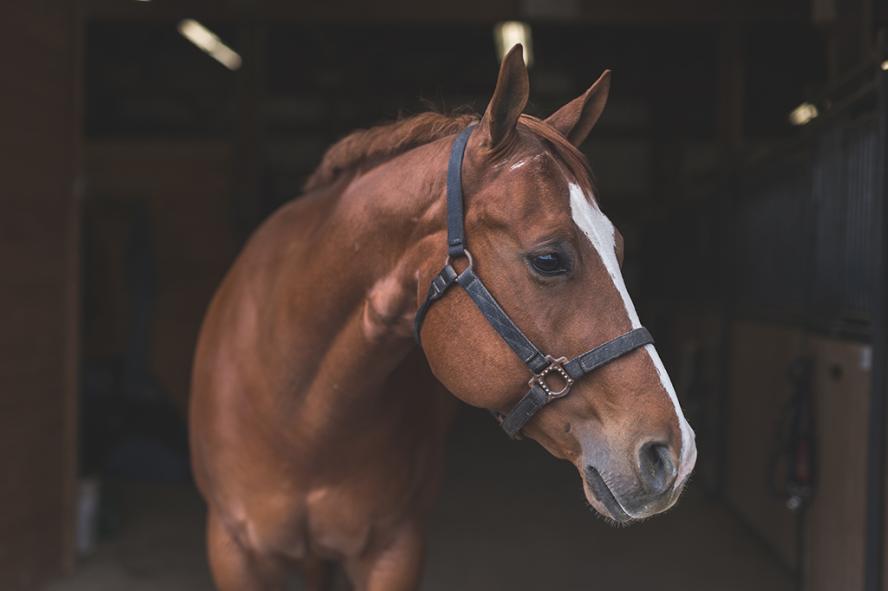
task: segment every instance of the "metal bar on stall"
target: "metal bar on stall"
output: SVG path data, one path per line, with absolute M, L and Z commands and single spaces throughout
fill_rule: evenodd
M 886 399 L 888 395 L 888 312 L 886 304 L 888 297 L 888 177 L 888 81 L 888 71 L 880 69 L 879 64 L 888 59 L 888 34 L 882 30 L 879 41 L 880 58 L 876 63 L 876 74 L 878 83 L 879 139 L 875 209 L 876 237 L 875 267 L 876 277 L 873 312 L 872 373 L 868 432 L 864 580 L 864 591 L 883 591 L 885 538 L 885 511 Z

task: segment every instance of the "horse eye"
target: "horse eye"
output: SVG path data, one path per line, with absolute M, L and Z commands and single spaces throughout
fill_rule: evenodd
M 534 270 L 543 275 L 549 276 L 563 274 L 568 271 L 567 266 L 561 255 L 555 252 L 541 254 L 530 256 L 530 263 Z

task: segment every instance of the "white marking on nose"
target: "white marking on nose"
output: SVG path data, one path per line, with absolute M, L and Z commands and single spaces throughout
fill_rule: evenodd
M 632 328 L 640 328 L 641 324 L 635 307 L 627 291 L 617 259 L 613 224 L 585 194 L 581 187 L 572 181 L 569 185 L 571 213 L 573 220 L 596 249 L 624 303 Z M 696 447 L 694 443 L 694 433 L 684 416 L 671 381 L 654 346 L 648 344 L 643 348 L 649 355 L 661 382 L 671 401 L 681 430 L 681 440 L 680 463 L 675 485 L 682 483 L 693 468 L 696 458 Z

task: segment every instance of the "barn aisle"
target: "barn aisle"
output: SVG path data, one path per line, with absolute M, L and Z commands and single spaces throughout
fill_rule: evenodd
M 425 589 L 436 591 L 459 589 L 571 590 L 746 591 L 789 591 L 794 588 L 792 576 L 772 555 L 719 501 L 705 497 L 692 483 L 674 510 L 631 528 L 613 528 L 587 509 L 576 470 L 565 462 L 556 461 L 533 441 L 510 441 L 484 412 L 466 412 L 452 441 L 445 492 L 433 525 Z
M 608 526 L 586 509 L 573 467 L 554 461 L 532 441 L 510 442 L 483 412 L 465 412 L 452 443 L 445 489 L 433 521 L 424 589 L 429 591 L 476 590 L 600 589 L 681 591 L 791 591 L 793 579 L 720 503 L 706 498 L 692 487 L 675 510 L 640 526 L 619 529 Z M 128 591 L 212 589 L 202 549 L 203 519 L 201 501 L 190 487 L 178 485 L 139 485 L 130 483 L 113 488 L 121 520 L 120 535 L 99 545 L 98 553 L 82 562 L 74 577 L 50 585 L 49 591 Z

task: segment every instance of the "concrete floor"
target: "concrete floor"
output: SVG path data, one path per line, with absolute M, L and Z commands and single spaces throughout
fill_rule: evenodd
M 430 544 L 423 589 L 429 591 L 458 590 L 571 590 L 792 591 L 791 577 L 723 507 L 694 490 L 693 483 L 677 508 L 665 515 L 629 528 L 611 528 L 587 510 L 574 468 L 551 458 L 532 441 L 510 442 L 483 413 L 467 413 L 454 434 L 446 484 L 430 530 Z M 50 591 L 168 591 L 213 589 L 203 555 L 203 507 L 194 490 L 184 485 L 119 485 L 123 523 L 118 536 L 101 543 L 95 555 L 83 560 L 74 576 L 50 585 Z

